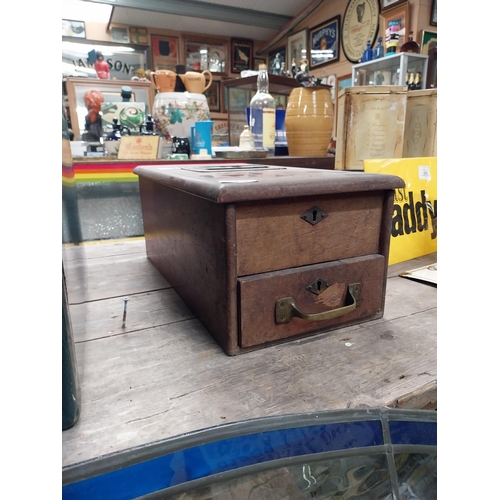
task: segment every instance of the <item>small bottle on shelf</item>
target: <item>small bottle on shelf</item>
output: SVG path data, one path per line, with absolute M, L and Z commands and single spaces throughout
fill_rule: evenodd
M 382 38 L 383 37 L 379 36 L 377 42 L 377 44 L 373 52 L 373 59 L 383 58 L 384 56 L 384 47 L 382 43 Z
M 415 90 L 415 84 L 414 80 L 415 76 L 413 72 L 411 72 L 409 76 L 408 83 L 408 90 Z
M 417 72 L 415 76 L 415 78 L 414 82 L 415 88 L 414 90 L 420 90 L 422 89 L 421 74 L 420 72 Z
M 373 58 L 373 51 L 371 47 L 370 41 L 367 41 L 365 51 L 363 52 L 361 62 L 367 62 L 372 60 Z
M 239 142 L 239 146 L 240 150 L 254 150 L 254 143 L 253 139 L 252 134 L 248 125 L 244 125 L 244 129 L 240 135 Z
M 420 52 L 420 46 L 417 42 L 413 40 L 413 32 L 409 33 L 408 41 L 404 43 L 401 47 L 400 52 L 414 53 L 419 54 Z

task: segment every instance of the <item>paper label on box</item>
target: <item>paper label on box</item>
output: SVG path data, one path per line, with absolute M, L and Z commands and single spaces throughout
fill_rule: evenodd
M 425 180 L 430 181 L 431 179 L 431 174 L 430 169 L 428 166 L 424 166 L 420 165 L 418 168 L 419 172 L 419 179 L 421 180 Z

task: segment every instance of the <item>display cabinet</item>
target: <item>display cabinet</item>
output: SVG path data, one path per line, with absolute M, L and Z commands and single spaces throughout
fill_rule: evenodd
M 376 86 L 387 85 L 408 86 L 409 90 L 426 88 L 428 60 L 428 56 L 419 54 L 402 52 L 391 56 L 387 56 L 367 62 L 358 64 L 352 66 L 352 86 L 365 86 L 372 85 Z
M 227 92 L 227 102 L 229 146 L 239 146 L 239 137 L 244 127 L 247 123 L 247 111 L 250 101 L 257 91 L 257 75 L 247 77 L 223 80 L 224 94 Z M 294 78 L 269 74 L 269 92 L 274 97 L 276 104 L 276 109 L 286 110 L 287 99 L 292 89 L 300 86 L 299 82 Z

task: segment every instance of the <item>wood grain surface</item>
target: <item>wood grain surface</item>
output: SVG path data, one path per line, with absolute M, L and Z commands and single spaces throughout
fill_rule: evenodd
M 63 260 L 67 276 L 71 318 L 74 332 L 82 399 L 80 420 L 74 427 L 62 432 L 62 462 L 64 466 L 184 433 L 220 424 L 267 416 L 355 407 L 390 406 L 413 408 L 436 406 L 436 337 L 436 287 L 399 277 L 390 267 L 384 317 L 379 319 L 233 357 L 227 356 L 147 259 L 143 241 L 64 248 Z M 398 272 L 414 269 L 436 256 L 431 256 L 397 265 Z M 124 296 L 129 296 L 126 329 L 120 328 Z

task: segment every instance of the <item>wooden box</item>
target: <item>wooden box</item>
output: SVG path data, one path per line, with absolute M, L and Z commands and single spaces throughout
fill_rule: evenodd
M 144 226 L 147 256 L 229 356 L 306 335 L 377 318 L 383 315 L 394 189 L 406 185 L 398 176 L 263 165 L 193 165 L 176 167 L 158 167 L 138 166 L 133 171 L 138 175 Z
M 346 88 L 339 92 L 338 100 L 337 138 L 336 147 L 335 170 L 358 170 L 363 171 L 363 159 L 374 159 L 397 158 L 403 157 L 403 141 L 407 93 L 404 86 L 361 86 Z
M 424 90 L 408 91 L 407 98 L 406 112 L 403 147 L 403 158 L 422 157 L 433 157 L 437 156 L 437 89 L 422 89 Z

